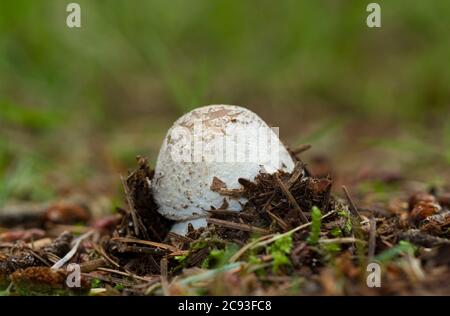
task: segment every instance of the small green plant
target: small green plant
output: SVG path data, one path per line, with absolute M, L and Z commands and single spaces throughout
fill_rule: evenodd
M 342 237 L 343 233 L 342 234 L 342 230 L 341 228 L 336 226 L 337 227 L 333 227 L 330 232 L 331 235 L 336 238 L 338 237 Z
M 412 244 L 406 241 L 401 240 L 396 246 L 395 246 L 391 248 L 384 251 L 374 258 L 378 261 L 383 263 L 384 262 L 388 262 L 392 260 L 396 257 L 401 254 L 409 254 L 413 255 L 416 250 L 416 247 Z
M 196 241 L 191 244 L 190 249 L 191 250 L 193 251 L 202 249 L 208 246 L 208 244 L 205 240 L 199 239 L 201 240 Z
M 91 288 L 99 288 L 101 287 L 102 281 L 100 279 L 94 278 L 91 281 Z
M 3 296 L 10 296 L 11 294 L 11 289 L 12 285 L 11 282 L 9 282 L 5 280 L 6 281 L 1 283 L 9 284 L 5 287 L 2 286 L 4 285 L 0 283 L 0 297 Z
M 257 256 L 253 254 L 249 256 L 247 261 L 249 265 L 250 265 L 254 267 L 260 267 L 255 270 L 254 270 L 256 274 L 257 275 L 261 277 L 266 275 L 266 272 L 263 266 L 262 260 Z
M 341 251 L 341 246 L 337 243 L 331 243 L 329 244 L 325 244 L 321 245 L 321 248 L 327 252 L 329 254 L 333 256 Z
M 209 256 L 204 260 L 202 264 L 202 268 L 219 268 L 225 265 L 234 254 L 239 250 L 239 246 L 236 244 L 228 244 L 230 245 L 226 245 L 224 249 L 215 249 L 211 250 Z
M 342 227 L 342 232 L 346 235 L 350 235 L 352 232 L 353 227 L 351 218 L 350 213 L 346 210 L 342 210 L 338 212 L 338 214 L 339 216 L 344 218 L 346 219 L 343 229 Z
M 116 284 L 114 288 L 119 291 L 121 291 L 126 287 L 122 284 L 118 283 L 119 284 Z
M 320 209 L 314 206 L 312 209 L 311 215 L 312 221 L 310 233 L 307 240 L 307 243 L 311 245 L 316 245 L 318 242 L 320 237 L 321 227 L 321 219 L 322 215 Z
M 290 285 L 289 291 L 291 295 L 297 295 L 300 293 L 302 284 L 303 283 L 303 279 L 298 277 L 293 277 L 293 278 Z
M 260 258 L 255 255 L 250 255 L 247 260 L 249 264 L 256 265 L 261 264 L 261 262 L 262 262 Z
M 287 235 L 282 237 L 277 240 L 269 247 L 268 252 L 273 258 L 273 271 L 276 272 L 278 271 L 280 266 L 287 265 L 291 264 L 290 260 L 288 256 L 291 253 L 293 242 L 291 233 Z
M 178 256 L 175 256 L 174 258 L 177 262 L 181 264 L 184 263 L 188 256 L 186 255 L 182 255 Z

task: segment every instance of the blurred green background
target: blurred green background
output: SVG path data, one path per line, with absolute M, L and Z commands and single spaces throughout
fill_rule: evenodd
M 351 0 L 302 1 L 298 0 L 235 0 L 75 1 L 81 5 L 82 28 L 66 27 L 66 5 L 72 1 L 46 0 L 0 1 L 0 205 L 9 200 L 43 200 L 74 190 L 93 192 L 118 192 L 118 173 L 133 167 L 136 154 L 149 156 L 153 162 L 166 131 L 176 117 L 197 106 L 216 103 L 244 105 L 257 112 L 273 126 L 280 126 L 281 138 L 293 147 L 308 141 L 314 145 L 314 151 L 329 156 L 338 170 L 352 172 L 366 165 L 396 170 L 428 170 L 422 177 L 428 181 L 439 181 L 448 174 L 450 162 L 450 21 L 450 2 L 442 0 L 376 1 L 382 6 L 382 28 L 369 29 L 366 25 L 366 6 L 371 1 Z

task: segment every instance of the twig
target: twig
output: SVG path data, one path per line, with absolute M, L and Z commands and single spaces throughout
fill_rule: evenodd
M 272 235 L 265 235 L 267 236 L 263 236 L 247 244 L 243 247 L 237 252 L 229 259 L 229 262 L 232 263 L 236 261 L 248 250 L 253 248 L 253 246 L 254 246 L 260 242 L 261 242 L 267 239 L 269 239 L 274 236 Z
M 181 256 L 185 255 L 189 253 L 189 250 L 180 250 L 173 252 L 169 254 L 167 254 L 168 257 L 172 257 Z
M 274 191 L 271 194 L 271 195 L 265 204 L 262 209 L 263 212 L 266 212 L 269 208 L 272 202 L 276 195 L 276 190 L 272 190 Z
M 279 226 L 285 231 L 289 230 L 289 225 L 279 217 L 271 212 L 272 211 L 267 210 L 266 213 L 275 221 L 276 221 Z
M 293 150 L 292 149 L 292 153 L 294 153 L 294 155 L 298 155 L 308 150 L 313 146 L 309 144 L 304 144 L 302 145 L 301 145 L 297 148 Z
M 15 243 L 9 242 L 0 242 L 0 248 L 11 248 L 15 247 Z
M 119 267 L 121 266 L 116 262 L 111 259 L 106 253 L 101 245 L 98 245 L 98 246 L 94 244 L 94 248 L 103 258 L 114 266 Z
M 139 280 L 148 282 L 153 280 L 147 279 L 149 278 L 141 277 L 139 276 L 128 272 L 124 272 L 117 270 L 106 268 L 105 268 L 99 267 L 101 268 L 97 268 L 97 270 L 103 271 L 111 273 L 119 274 L 120 275 L 130 277 Z
M 228 262 L 234 262 L 242 256 L 247 250 L 265 246 L 279 239 L 294 233 L 305 228 L 309 227 L 312 223 L 310 222 L 299 226 L 287 232 L 280 234 L 274 234 L 263 236 L 249 243 L 243 247 L 230 258 Z M 335 213 L 335 211 L 331 211 L 321 217 L 322 220 L 326 218 Z
M 164 295 L 167 296 L 169 296 L 170 292 L 169 291 L 168 272 L 168 263 L 167 258 L 162 258 L 160 262 L 160 263 L 161 283 Z
M 174 251 L 172 252 L 180 251 L 179 249 L 171 245 L 150 241 L 133 238 L 120 237 L 116 237 L 111 239 L 111 240 L 126 243 L 134 243 L 152 246 L 154 247 L 161 248 L 167 250 Z
M 445 238 L 434 236 L 423 232 L 418 229 L 410 229 L 405 232 L 401 232 L 399 235 L 400 238 L 410 242 L 417 245 L 429 248 L 442 245 L 450 245 L 450 240 Z
M 306 228 L 313 224 L 310 222 L 299 226 L 289 231 L 282 234 L 274 234 L 271 239 L 264 241 L 261 242 L 255 245 L 252 249 L 255 248 L 265 246 L 277 240 L 294 233 L 305 228 Z M 335 213 L 335 211 L 331 211 L 321 217 L 322 220 L 326 218 Z
M 34 257 L 35 257 L 47 266 L 51 266 L 50 265 L 47 260 L 46 260 L 39 255 L 33 250 L 30 250 L 30 251 Z
M 208 257 L 208 256 L 211 251 L 210 247 L 207 246 L 207 247 L 201 249 L 188 258 L 186 264 L 188 264 L 190 266 L 195 266 L 199 264 L 204 261 L 205 258 Z
M 52 253 L 47 253 L 46 255 L 46 259 L 50 261 L 50 262 L 54 264 L 55 263 L 60 260 L 62 259 L 56 255 Z
M 81 272 L 88 273 L 93 271 L 105 264 L 107 262 L 102 258 L 98 259 L 97 259 L 82 263 L 80 266 Z
M 230 210 L 226 210 L 218 209 L 216 210 L 209 210 L 208 213 L 216 215 L 220 215 L 227 216 L 243 218 L 250 220 L 253 219 L 253 216 L 243 213 Z
M 376 221 L 374 217 L 371 217 L 369 220 L 369 225 L 370 225 L 369 229 L 370 229 L 369 233 L 369 237 L 368 256 L 369 260 L 371 260 L 374 258 L 376 245 Z
M 173 232 L 169 232 L 167 236 L 169 239 L 172 238 L 178 241 L 185 243 L 190 243 L 194 241 L 193 239 L 188 237 L 177 234 Z
M 275 176 L 276 181 L 278 182 L 279 186 L 291 205 L 295 208 L 299 215 L 303 223 L 307 223 L 309 222 L 307 218 L 302 210 L 289 190 L 283 182 L 279 177 L 277 173 Z
M 287 182 L 286 186 L 288 190 L 290 189 L 293 184 L 297 181 L 299 177 L 303 175 L 304 171 L 304 167 L 303 163 L 299 162 L 297 162 L 290 178 Z
M 239 262 L 234 262 L 236 263 L 231 263 L 220 268 L 212 270 L 208 270 L 205 272 L 196 275 L 190 276 L 184 279 L 179 281 L 179 284 L 185 286 L 194 283 L 212 279 L 215 276 L 221 273 L 233 270 L 238 270 L 242 267 L 243 263 Z
M 34 241 L 28 243 L 27 246 L 34 250 L 38 250 L 52 243 L 52 239 L 47 237 L 45 238 L 44 238 Z
M 162 283 L 158 282 L 156 283 L 155 283 L 151 285 L 146 289 L 145 294 L 145 295 L 149 295 L 159 287 L 162 285 L 160 284 Z
M 104 293 L 108 290 L 105 288 L 91 288 L 89 292 L 90 297 L 91 296 L 93 296 Z
M 124 285 L 128 287 L 135 285 L 134 279 L 133 282 L 132 282 L 124 278 L 120 278 L 116 277 L 110 275 L 106 276 L 99 274 L 99 272 L 92 272 L 88 273 L 81 271 L 81 275 L 90 279 L 98 279 L 105 282 L 110 283 L 114 283 L 118 284 L 119 283 Z
M 208 223 L 220 226 L 222 226 L 227 228 L 239 230 L 251 232 L 258 232 L 264 234 L 268 234 L 269 232 L 268 230 L 253 226 L 246 224 L 238 223 L 212 218 L 208 218 L 206 219 L 207 223 Z
M 361 216 L 359 213 L 355 203 L 354 202 L 350 195 L 348 190 L 347 189 L 345 185 L 343 185 L 342 188 L 346 197 L 348 201 L 350 206 L 350 210 L 355 217 L 360 221 L 361 221 Z
M 74 245 L 70 251 L 61 259 L 54 264 L 51 268 L 53 270 L 57 270 L 59 269 L 66 263 L 75 255 L 77 251 L 79 246 L 83 240 L 87 238 L 94 233 L 94 229 L 82 235 L 76 239 Z
M 50 205 L 49 203 L 26 203 L 17 205 L 3 206 L 0 200 L 0 206 L 2 206 L 0 209 L 0 227 L 13 227 L 19 225 L 29 224 L 31 226 L 39 226 L 43 221 L 44 215 Z
M 345 237 L 341 238 L 323 239 L 318 240 L 320 241 L 318 242 L 324 244 L 339 243 L 358 243 L 365 244 L 366 242 L 366 241 L 359 239 L 351 237 Z
M 129 206 L 131 215 L 132 217 L 134 232 L 136 236 L 139 236 L 139 226 L 138 219 L 136 213 L 135 207 L 130 194 L 127 182 L 123 176 L 120 176 L 121 181 L 124 189 L 126 198 Z
M 146 246 L 130 245 L 126 245 L 118 248 L 117 251 L 121 253 L 131 253 L 144 254 L 161 255 L 165 255 L 167 251 L 165 249 L 148 247 Z

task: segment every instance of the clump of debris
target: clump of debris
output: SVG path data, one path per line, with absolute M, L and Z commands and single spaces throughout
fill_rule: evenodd
M 306 165 L 298 160 L 292 173 L 259 174 L 254 181 L 240 178 L 241 190 L 228 190 L 218 178 L 214 180 L 210 189 L 226 196 L 245 197 L 248 201 L 240 212 L 230 211 L 225 201 L 220 208 L 209 210 L 208 227 L 195 230 L 190 226 L 187 236 L 183 236 L 170 232 L 173 222 L 160 215 L 151 194 L 152 171 L 144 158 L 138 156 L 138 168 L 122 179 L 127 207 L 117 209 L 116 215 L 100 218 L 91 218 L 87 209 L 82 206 L 53 205 L 34 216 L 22 216 L 18 222 L 11 215 L 0 223 L 8 229 L 0 235 L 0 290 L 9 294 L 89 295 L 175 295 L 194 294 L 217 295 L 307 295 L 450 294 L 450 287 L 446 281 L 450 278 L 450 194 L 436 191 L 411 193 L 409 200 L 398 201 L 384 206 L 359 208 L 347 189 L 343 187 L 343 200 L 332 194 L 333 182 L 329 175 L 313 176 Z M 367 282 L 368 264 L 378 264 L 381 270 L 380 282 Z M 77 285 L 69 282 L 76 272 L 82 279 Z

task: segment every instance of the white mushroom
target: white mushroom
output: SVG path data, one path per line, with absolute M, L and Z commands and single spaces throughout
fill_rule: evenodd
M 196 228 L 206 226 L 207 211 L 213 208 L 219 208 L 226 203 L 228 210 L 240 211 L 245 200 L 222 195 L 212 188 L 213 184 L 228 190 L 242 188 L 237 179 L 242 178 L 253 180 L 261 172 L 273 173 L 279 170 L 292 171 L 294 167 L 294 162 L 285 147 L 280 141 L 277 134 L 258 116 L 251 111 L 242 107 L 229 105 L 210 105 L 193 110 L 179 118 L 169 130 L 163 143 L 158 156 L 153 184 L 153 192 L 155 200 L 159 207 L 158 212 L 167 218 L 177 221 L 171 231 L 184 235 L 190 222 Z

